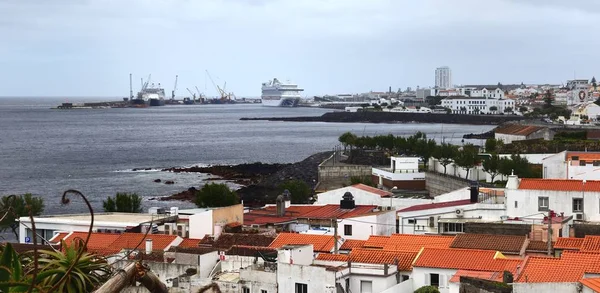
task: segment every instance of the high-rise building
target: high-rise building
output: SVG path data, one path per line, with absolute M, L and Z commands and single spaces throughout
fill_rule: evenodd
M 452 87 L 452 77 L 451 70 L 448 66 L 444 66 L 436 69 L 435 74 L 435 87 L 443 89 L 450 88 Z

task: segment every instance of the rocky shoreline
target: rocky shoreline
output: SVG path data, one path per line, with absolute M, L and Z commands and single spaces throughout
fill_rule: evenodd
M 313 155 L 299 162 L 287 164 L 277 164 L 253 163 L 234 165 L 220 165 L 205 167 L 196 166 L 187 168 L 169 168 L 161 170 L 179 173 L 182 172 L 190 172 L 210 174 L 216 176 L 208 180 L 224 180 L 233 182 L 245 186 L 235 191 L 244 202 L 244 206 L 261 206 L 267 203 L 273 202 L 279 191 L 278 186 L 288 180 L 300 180 L 304 182 L 313 189 L 316 186 L 318 177 L 318 166 L 322 161 L 331 156 L 332 152 L 321 152 Z M 193 201 L 195 192 L 200 187 L 192 187 L 187 190 L 165 197 L 156 199 L 163 201 L 175 200 L 180 201 Z
M 432 123 L 457 124 L 482 125 L 498 125 L 507 122 L 525 120 L 525 117 L 513 115 L 480 115 L 446 114 L 401 113 L 395 112 L 330 112 L 319 116 L 297 117 L 277 117 L 255 118 L 242 118 L 239 120 L 259 120 L 276 121 L 299 122 L 332 122 L 361 123 Z

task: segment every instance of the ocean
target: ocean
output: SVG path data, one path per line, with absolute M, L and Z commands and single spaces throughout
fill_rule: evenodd
M 490 131 L 494 126 L 426 124 L 393 124 L 239 121 L 243 117 L 317 116 L 332 110 L 313 108 L 276 108 L 264 107 L 258 104 L 216 105 L 184 105 L 144 108 L 55 110 L 49 109 L 67 100 L 63 98 L 0 98 L 0 195 L 31 193 L 44 198 L 47 214 L 85 212 L 86 208 L 79 199 L 67 206 L 61 206 L 60 197 L 66 189 L 77 189 L 87 196 L 96 212 L 102 212 L 102 200 L 119 192 L 136 192 L 144 197 L 143 207 L 157 206 L 162 207 L 177 206 L 182 208 L 193 207 L 192 203 L 178 202 L 163 202 L 149 199 L 172 194 L 202 184 L 210 175 L 161 172 L 163 168 L 198 165 L 233 164 L 252 162 L 285 163 L 299 161 L 317 152 L 332 150 L 338 143 L 338 136 L 347 131 L 362 135 L 391 134 L 398 135 L 411 135 L 417 131 L 425 132 L 429 137 L 459 143 L 463 134 Z M 68 102 L 103 101 L 107 98 L 69 98 Z M 153 179 L 173 180 L 175 184 L 154 183 Z M 151 170 L 133 171 L 138 168 Z

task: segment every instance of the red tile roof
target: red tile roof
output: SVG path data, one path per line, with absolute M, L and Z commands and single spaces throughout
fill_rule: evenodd
M 351 250 L 355 248 L 362 248 L 366 241 L 364 240 L 355 240 L 349 239 L 351 240 L 345 240 L 344 242 L 340 248 L 340 250 Z
M 369 249 L 359 248 L 351 251 L 349 255 L 349 261 L 358 263 L 381 264 L 394 264 L 398 263 L 398 271 L 411 271 L 413 262 L 417 256 L 417 252 L 393 251 L 387 250 Z
M 176 247 L 185 248 L 192 248 L 199 247 L 199 246 L 201 239 L 184 238 L 183 241 Z
M 502 271 L 506 270 L 515 273 L 518 265 L 523 261 L 519 259 L 506 259 L 501 253 L 488 250 L 446 249 L 434 248 L 424 248 L 415 261 L 413 265 L 415 267 L 444 268 L 447 269 L 458 269 L 480 271 Z
M 538 179 L 522 178 L 518 189 L 537 190 L 567 191 L 577 191 L 596 192 L 600 192 L 600 181 L 587 180 L 585 184 L 581 180 L 561 179 Z
M 494 131 L 495 133 L 506 134 L 514 135 L 527 136 L 531 134 L 540 130 L 545 129 L 542 127 L 534 126 L 530 126 L 514 124 L 509 124 L 505 126 L 500 126 L 495 129 Z
M 271 254 L 272 255 L 277 253 L 276 249 L 270 247 L 258 246 L 237 245 L 233 245 L 230 249 L 227 250 L 226 254 L 228 255 L 251 256 L 258 256 L 262 255 Z
M 312 244 L 314 252 L 331 252 L 334 248 L 335 243 L 333 236 L 323 235 L 302 234 L 292 233 L 280 233 L 270 246 L 268 247 L 273 248 L 280 248 L 286 245 L 299 245 Z
M 449 281 L 449 282 L 456 283 L 460 282 L 460 277 L 465 276 L 463 277 L 468 277 L 486 280 L 496 281 L 500 282 L 503 281 L 503 272 L 481 271 L 458 270 L 452 277 Z
M 565 251 L 560 258 L 536 257 L 529 257 L 525 262 L 523 266 L 522 271 L 516 279 L 519 282 L 578 282 L 587 273 L 597 274 L 600 273 L 600 254 L 594 253 L 588 253 Z
M 349 255 L 347 254 L 339 254 L 323 253 L 319 253 L 316 259 L 316 260 L 331 261 L 336 261 L 347 262 L 349 257 Z
M 468 205 L 472 204 L 469 198 L 464 200 L 461 200 L 445 202 L 416 205 L 399 210 L 398 213 L 402 212 L 406 212 L 417 211 L 435 209 L 442 208 L 459 206 Z
M 277 216 L 275 206 L 269 206 L 265 208 L 251 211 L 244 214 L 244 225 L 255 225 L 273 224 L 289 222 L 299 218 L 327 219 L 334 218 L 343 219 L 364 216 L 372 214 L 377 206 L 373 205 L 358 205 L 353 209 L 341 209 L 339 205 L 329 204 L 331 205 L 293 205 L 287 208 L 283 216 Z
M 179 237 L 175 235 L 153 234 L 148 234 L 145 238 L 143 233 L 122 233 L 115 241 L 111 247 L 123 249 L 133 249 L 141 242 L 137 250 L 145 250 L 145 241 L 148 239 L 152 239 L 152 243 L 153 251 L 165 250 Z
M 388 250 L 396 250 L 416 252 L 420 251 L 423 247 L 430 248 L 449 248 L 451 244 L 455 238 L 455 236 L 429 235 L 398 234 L 393 234 L 389 239 L 387 243 L 384 245 L 383 249 Z
M 69 232 L 61 232 L 59 233 L 58 233 L 51 238 L 48 242 L 52 244 L 59 244 L 61 240 L 69 234 Z
M 580 283 L 589 288 L 595 292 L 600 292 L 600 278 L 586 278 L 581 280 L 580 279 Z
M 390 238 L 390 236 L 371 235 L 366 241 L 363 245 L 363 247 L 368 248 L 379 248 L 383 249 L 383 248 L 388 242 Z
M 101 249 L 99 250 L 115 247 L 115 242 L 120 236 L 120 234 L 100 233 L 92 233 L 87 244 L 88 251 L 93 251 L 96 249 Z M 65 244 L 69 246 L 77 239 L 79 239 L 84 242 L 88 233 L 86 232 L 73 232 L 64 238 Z
M 596 236 L 586 235 L 580 249 L 581 252 L 600 252 L 600 236 Z
M 457 234 L 450 246 L 450 248 L 474 249 L 483 250 L 488 250 L 499 251 L 508 254 L 515 254 L 519 255 L 526 241 L 526 236 L 501 235 L 493 234 Z
M 568 250 L 566 249 L 575 250 L 579 250 L 584 242 L 584 238 L 563 238 L 561 237 L 557 239 L 557 240 L 553 247 L 555 248 L 553 249 L 557 249 Z
M 600 160 L 600 152 L 567 152 L 566 156 L 568 161 L 569 160 L 573 160 L 572 156 L 578 156 L 578 160 L 576 161 L 586 160 L 584 161 L 589 161 Z
M 351 187 L 359 189 L 365 191 L 375 194 L 376 194 L 382 197 L 389 197 L 393 195 L 391 192 L 382 190 L 377 188 L 362 184 L 354 184 L 356 185 L 352 185 Z
M 541 241 L 530 241 L 526 249 L 527 252 L 547 252 L 548 247 L 547 246 L 547 242 Z M 554 243 L 552 247 L 556 247 Z

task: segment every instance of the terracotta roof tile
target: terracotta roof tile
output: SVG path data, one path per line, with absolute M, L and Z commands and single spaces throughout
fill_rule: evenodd
M 526 236 L 501 235 L 491 234 L 457 234 L 450 246 L 450 248 L 474 249 L 483 250 L 488 250 L 499 251 L 508 254 L 520 254 L 526 240 Z
M 596 160 L 600 160 L 600 152 L 567 152 L 566 156 L 568 161 L 569 160 L 573 160 L 573 156 L 577 156 L 578 157 L 576 161 L 580 161 L 583 160 L 591 162 L 592 161 Z
M 341 209 L 339 205 L 326 205 L 314 210 L 306 213 L 300 216 L 304 218 L 335 218 L 342 219 L 363 216 L 367 215 L 372 213 L 377 206 L 373 205 L 358 205 L 353 209 Z
M 579 250 L 584 242 L 584 238 L 565 238 L 561 237 L 557 239 L 557 240 L 553 247 L 555 248 L 553 249 L 557 249 L 568 250 L 566 249 L 575 250 Z
M 339 254 L 323 253 L 319 253 L 319 254 L 316 259 L 316 260 L 331 261 L 338 261 L 347 262 L 349 258 L 349 255 L 347 254 Z
M 233 233 L 223 233 L 213 242 L 213 247 L 221 249 L 228 249 L 234 245 L 260 246 L 269 246 L 273 242 L 275 238 L 274 236 L 259 234 Z
M 335 242 L 333 236 L 323 235 L 301 234 L 293 233 L 280 233 L 277 237 L 268 247 L 275 248 L 280 248 L 286 245 L 297 245 L 312 244 L 314 252 L 330 252 L 333 250 Z
M 415 261 L 413 265 L 415 267 L 444 268 L 449 269 L 460 269 L 478 271 L 501 271 L 508 270 L 514 274 L 518 265 L 523 261 L 519 259 L 506 259 L 501 253 L 489 250 L 446 249 L 432 248 L 424 248 Z
M 393 195 L 393 193 L 373 187 L 363 184 L 354 184 L 356 185 L 352 185 L 351 187 L 359 189 L 365 191 L 375 194 L 376 194 L 382 197 L 389 197 Z
M 201 239 L 184 238 L 183 241 L 176 247 L 185 248 L 190 248 L 199 247 Z
M 390 236 L 389 236 L 370 235 L 369 237 L 363 245 L 363 247 L 368 248 L 379 248 L 383 249 L 384 246 L 388 243 Z
M 145 238 L 143 233 L 123 233 L 116 239 L 111 247 L 123 249 L 133 249 L 141 242 L 138 248 L 140 250 L 145 250 L 145 241 L 148 239 L 152 239 L 153 247 L 153 251 L 164 250 L 168 248 L 178 237 L 174 235 L 154 234 L 148 234 Z
M 398 213 L 405 212 L 417 211 L 434 209 L 459 206 L 468 205 L 472 204 L 469 199 L 464 199 L 466 200 L 461 200 L 445 202 L 435 203 L 416 205 L 399 210 Z
M 115 242 L 122 234 L 100 233 L 91 233 L 89 240 L 87 244 L 87 251 L 95 253 L 105 255 L 116 254 L 122 250 L 117 246 L 115 246 Z M 72 232 L 63 238 L 65 245 L 70 246 L 75 240 L 85 241 L 88 234 L 87 232 Z
M 530 241 L 526 249 L 526 251 L 531 252 L 547 252 L 548 246 L 547 247 L 547 242 L 541 241 Z M 554 249 L 555 248 L 555 244 L 553 244 Z
M 264 255 L 268 254 L 272 255 L 276 255 L 277 254 L 277 250 L 273 248 L 269 247 L 259 246 L 235 245 L 234 245 L 229 249 L 227 250 L 226 254 L 228 255 L 251 256 Z
M 349 255 L 349 261 L 358 263 L 381 264 L 396 264 L 396 260 L 398 263 L 398 271 L 411 271 L 413 262 L 417 256 L 417 252 L 394 251 L 386 250 L 370 249 L 358 248 L 351 251 Z
M 580 279 L 580 283 L 589 288 L 595 292 L 600 292 L 600 278 L 586 278 L 581 280 Z
M 460 277 L 468 277 L 486 280 L 497 281 L 501 282 L 502 280 L 503 282 L 503 272 L 481 271 L 458 270 L 452 277 L 449 281 L 450 282 L 455 283 L 459 283 L 460 281 Z
M 544 129 L 543 127 L 534 126 L 530 126 L 514 124 L 507 124 L 509 125 L 497 127 L 494 131 L 495 133 L 506 134 L 515 135 L 526 136 L 531 134 L 537 131 Z
M 429 235 L 398 234 L 393 234 L 389 239 L 387 243 L 384 245 L 383 249 L 388 250 L 396 250 L 418 252 L 424 247 L 429 248 L 449 248 L 451 244 L 455 238 L 455 236 Z
M 348 239 L 350 240 L 345 240 L 341 247 L 340 246 L 340 250 L 351 250 L 355 248 L 362 248 L 366 241 L 364 240 L 356 240 Z
M 336 218 L 340 219 L 364 216 L 371 214 L 377 206 L 373 205 L 358 205 L 353 209 L 341 209 L 339 205 L 329 204 L 331 205 L 293 205 L 287 208 L 283 216 L 277 216 L 276 210 L 276 206 L 271 206 L 261 209 L 253 210 L 244 214 L 244 225 L 248 226 L 254 224 L 258 225 L 284 223 L 292 221 L 298 218 L 304 218 L 323 219 Z
M 524 178 L 520 180 L 519 189 L 538 190 L 566 191 L 577 191 L 596 192 L 600 192 L 600 181 L 587 180 L 585 184 L 583 184 L 582 180 L 560 179 L 538 179 Z
M 562 253 L 561 258 L 535 257 L 529 257 L 524 263 L 522 271 L 516 279 L 519 282 L 578 282 L 587 273 L 597 274 L 600 273 L 600 254 L 594 253 L 573 252 L 568 250 Z
M 596 236 L 586 235 L 580 249 L 581 252 L 600 252 L 600 236 Z
M 59 244 L 61 240 L 65 238 L 69 233 L 70 232 L 59 232 L 51 238 L 48 242 L 52 244 Z

